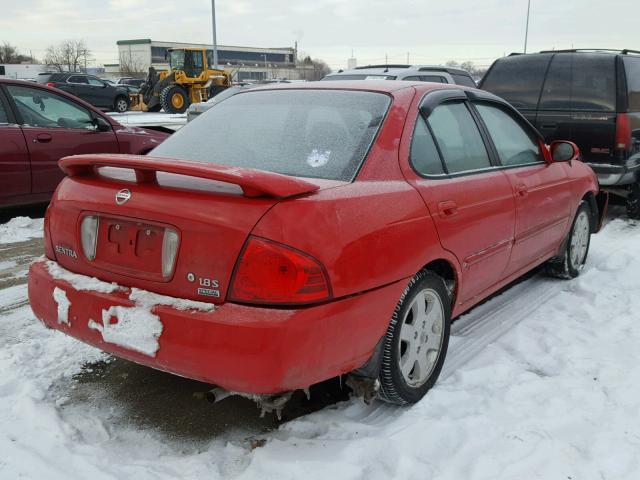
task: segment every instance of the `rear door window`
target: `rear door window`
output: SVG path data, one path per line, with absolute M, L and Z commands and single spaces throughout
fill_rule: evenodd
M 447 103 L 437 106 L 428 118 L 428 123 L 434 135 L 445 164 L 448 173 L 457 173 L 485 169 L 491 167 L 489 156 L 477 126 L 465 103 Z
M 6 110 L 3 104 L 3 101 L 1 97 L 0 100 L 0 124 L 7 124 L 8 122 L 8 115 Z M 2 95 L 1 91 L 0 95 Z
M 520 55 L 507 57 L 497 61 L 481 82 L 480 87 L 505 99 L 518 109 L 536 109 L 548 65 L 551 58 L 551 54 L 538 54 L 534 55 Z
M 563 54 L 556 54 L 551 63 L 540 101 L 540 110 L 570 110 L 593 111 L 616 111 L 616 101 L 615 56 L 611 55 L 579 53 L 581 54 L 565 53 Z
M 102 87 L 106 86 L 105 85 L 105 83 L 98 79 L 97 78 L 89 77 L 88 80 L 89 84 L 93 86 Z
M 451 73 L 451 75 L 455 83 L 459 85 L 476 88 L 476 84 L 474 80 L 469 76 L 461 74 Z
M 481 117 L 484 122 L 496 148 L 502 165 L 507 166 L 513 166 L 537 163 L 542 161 L 539 145 L 536 139 L 528 132 L 509 114 L 500 108 L 496 106 L 488 104 L 479 103 L 475 105 Z
M 427 176 L 434 175 L 441 175 L 445 173 L 442 162 L 433 138 L 425 121 L 419 114 L 415 127 L 411 145 L 410 156 L 411 163 L 414 168 L 419 174 Z
M 89 83 L 86 77 L 76 75 L 78 76 L 71 76 L 67 81 L 70 83 L 83 84 L 87 84 Z
M 629 99 L 628 99 L 629 111 L 636 112 L 640 112 L 640 57 L 632 57 L 626 56 L 622 58 L 624 62 Z

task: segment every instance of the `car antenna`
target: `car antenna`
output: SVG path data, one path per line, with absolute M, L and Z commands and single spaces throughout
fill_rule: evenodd
M 385 68 L 384 73 L 388 73 L 389 69 L 388 64 L 388 54 L 385 54 Z

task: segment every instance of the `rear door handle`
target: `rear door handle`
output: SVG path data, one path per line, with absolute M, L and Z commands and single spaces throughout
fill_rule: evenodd
M 519 184 L 521 185 L 517 185 L 516 190 L 517 194 L 522 197 L 524 197 L 528 195 L 528 188 L 523 184 Z
M 38 142 L 41 143 L 47 143 L 51 142 L 52 138 L 51 134 L 41 133 L 36 136 L 33 140 L 34 143 Z
M 542 124 L 541 127 L 543 129 L 555 129 L 558 127 L 557 123 L 545 123 L 547 124 Z
M 456 201 L 445 201 L 439 203 L 438 206 L 439 212 L 441 217 L 447 217 L 455 215 L 458 210 Z

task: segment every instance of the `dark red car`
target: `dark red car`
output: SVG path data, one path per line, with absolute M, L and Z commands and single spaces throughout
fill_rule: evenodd
M 96 153 L 120 153 L 145 154 L 165 139 L 167 134 L 139 128 L 126 128 L 87 103 L 65 92 L 32 82 L 4 79 L 0 79 L 0 206 L 17 205 L 47 201 L 64 175 L 58 166 L 60 158 L 70 155 Z
M 579 274 L 587 257 L 590 234 L 598 230 L 603 209 L 598 206 L 598 186 L 594 172 L 580 161 L 576 145 L 561 141 L 547 147 L 535 129 L 507 103 L 493 95 L 470 88 L 415 82 L 339 81 L 265 87 L 241 92 L 223 101 L 165 141 L 150 156 L 86 155 L 63 159 L 60 164 L 68 176 L 57 189 L 45 221 L 46 259 L 31 265 L 28 293 L 34 313 L 47 325 L 114 354 L 159 369 L 217 385 L 226 391 L 246 393 L 272 407 L 290 392 L 342 374 L 386 400 L 398 403 L 417 402 L 436 381 L 446 354 L 451 320 L 537 265 L 547 262 L 551 273 L 568 279 Z

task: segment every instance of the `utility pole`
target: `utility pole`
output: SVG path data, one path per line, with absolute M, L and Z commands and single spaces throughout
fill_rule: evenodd
M 218 54 L 217 43 L 216 28 L 215 5 L 215 0 L 211 0 L 212 8 L 212 24 L 213 46 L 213 68 L 218 70 Z
M 525 55 L 527 53 L 528 33 L 529 28 L 530 10 L 531 0 L 528 0 L 527 14 L 526 19 L 526 29 L 525 34 L 524 51 Z

